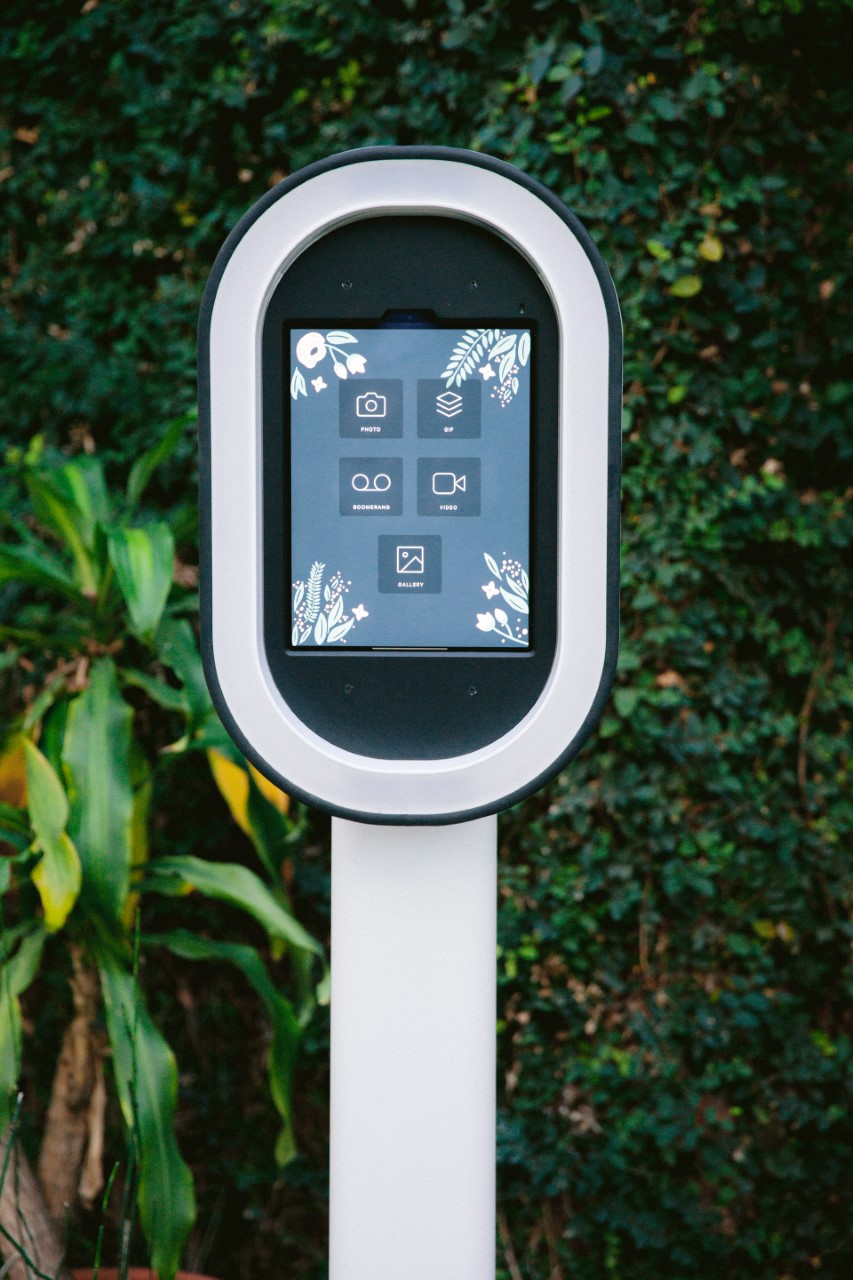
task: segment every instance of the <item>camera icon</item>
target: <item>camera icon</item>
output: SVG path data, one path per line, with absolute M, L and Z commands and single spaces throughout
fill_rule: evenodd
M 378 419 L 385 418 L 387 414 L 387 400 L 385 395 L 372 392 L 367 392 L 356 397 L 355 405 L 357 417 Z

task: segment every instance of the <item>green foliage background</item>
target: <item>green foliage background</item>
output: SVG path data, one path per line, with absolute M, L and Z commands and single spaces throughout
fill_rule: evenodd
M 471 146 L 505 158 L 547 183 L 577 211 L 601 246 L 621 297 L 626 337 L 622 650 L 617 688 L 596 736 L 559 780 L 502 821 L 500 1004 L 500 1275 L 515 1280 L 848 1277 L 853 1271 L 851 960 L 850 628 L 853 446 L 849 405 L 851 326 L 839 303 L 849 276 L 850 71 L 851 6 L 832 0 L 553 0 L 403 0 L 383 11 L 366 0 L 159 0 L 13 1 L 0 34 L 0 125 L 2 430 L 8 445 L 24 445 L 37 431 L 67 451 L 92 445 L 118 470 L 194 404 L 194 327 L 205 276 L 230 225 L 269 186 L 305 163 L 345 148 L 383 142 Z M 267 1124 L 241 1071 L 245 1039 L 222 990 L 202 992 L 223 1022 L 206 1025 L 219 1066 L 184 1087 L 200 1199 L 216 1232 L 215 1267 L 226 1275 L 281 1273 L 308 1280 L 323 1275 L 324 1035 L 316 1029 L 302 1070 L 302 1155 L 268 1202 L 269 1157 L 242 1130 Z M 157 488 L 157 500 L 194 538 L 194 445 L 190 430 Z M 209 783 L 182 800 L 181 821 L 163 821 L 159 852 L 211 844 Z M 326 911 L 325 823 L 314 819 L 295 867 L 296 889 L 317 917 Z M 222 1184 L 236 1209 L 212 1212 Z

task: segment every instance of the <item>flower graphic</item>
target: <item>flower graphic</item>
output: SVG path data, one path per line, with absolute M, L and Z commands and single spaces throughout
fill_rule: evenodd
M 307 578 L 293 583 L 292 609 L 292 643 L 294 647 L 307 644 L 318 646 L 340 643 L 346 645 L 346 637 L 355 624 L 368 614 L 361 603 L 353 611 L 351 616 L 345 612 L 345 597 L 349 591 L 352 581 L 344 579 L 340 571 L 334 572 L 328 580 L 324 580 L 325 562 L 314 561 Z
M 359 341 L 354 334 L 342 329 L 330 331 L 324 334 L 312 331 L 301 336 L 296 345 L 296 364 L 293 370 L 290 383 L 290 393 L 293 401 L 309 394 L 303 368 L 312 369 L 327 355 L 331 357 L 334 373 L 339 379 L 344 380 L 351 374 L 364 374 L 367 362 L 365 356 L 354 352 L 349 352 L 345 349 Z M 319 373 L 311 382 L 316 393 L 328 388 L 328 384 Z
M 461 334 L 448 359 L 447 366 L 441 375 L 448 389 L 460 386 L 477 369 L 484 382 L 494 379 L 489 395 L 504 409 L 520 391 L 522 371 L 528 364 L 531 350 L 531 334 L 529 330 L 507 331 L 500 328 L 478 329 L 470 328 Z
M 314 367 L 326 354 L 326 343 L 322 335 L 316 332 L 310 332 L 299 339 L 296 348 L 296 356 L 298 361 L 309 369 Z
M 500 562 L 488 553 L 484 553 L 484 559 L 493 579 L 481 587 L 488 600 L 499 595 L 515 616 L 511 617 L 504 607 L 495 607 L 493 612 L 477 613 L 476 629 L 485 632 L 494 632 L 503 646 L 508 642 L 523 646 L 528 644 L 528 629 L 524 624 L 529 614 L 529 599 L 530 581 L 527 573 L 520 562 L 504 553 Z

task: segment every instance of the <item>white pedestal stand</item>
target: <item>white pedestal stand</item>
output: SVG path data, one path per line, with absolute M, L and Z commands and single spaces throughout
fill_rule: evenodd
M 491 817 L 459 825 L 431 827 L 379 827 L 333 819 L 332 894 L 330 1280 L 495 1280 L 496 877 L 497 818 Z

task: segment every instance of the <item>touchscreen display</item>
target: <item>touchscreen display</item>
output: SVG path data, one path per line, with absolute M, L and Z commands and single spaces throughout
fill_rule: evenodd
M 530 646 L 530 455 L 532 331 L 528 326 L 453 327 L 355 326 L 322 325 L 285 331 L 289 360 L 291 561 L 291 643 L 294 648 L 523 650 Z

